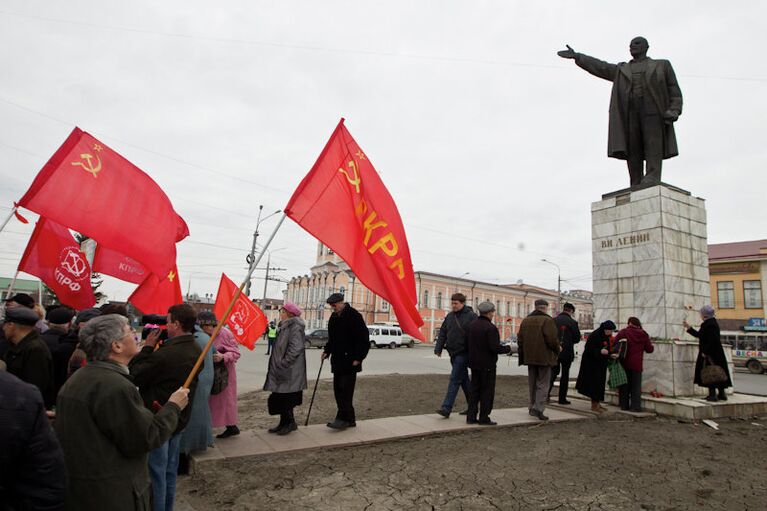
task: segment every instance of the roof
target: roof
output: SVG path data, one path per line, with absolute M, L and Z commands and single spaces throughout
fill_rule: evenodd
M 40 285 L 38 280 L 22 279 L 17 279 L 14 284 L 13 293 L 19 292 L 26 293 L 37 293 Z M 4 277 L 0 277 L 0 293 L 4 293 L 7 291 L 12 279 Z
M 767 238 L 760 240 L 715 244 L 708 245 L 709 262 L 715 262 L 720 260 L 743 259 L 767 259 Z

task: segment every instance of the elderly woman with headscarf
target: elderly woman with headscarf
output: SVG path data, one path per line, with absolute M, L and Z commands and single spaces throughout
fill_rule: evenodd
M 208 402 L 210 409 L 213 428 L 225 426 L 225 430 L 215 438 L 226 438 L 239 434 L 238 421 L 236 363 L 240 357 L 239 345 L 231 331 L 224 326 L 215 337 L 211 351 L 214 364 L 223 362 L 228 372 L 227 385 L 217 394 L 211 394 Z M 210 311 L 202 311 L 198 316 L 198 322 L 203 332 L 210 336 L 216 328 L 218 321 L 214 313 Z
M 280 415 L 280 420 L 277 426 L 268 429 L 269 432 L 284 435 L 296 430 L 297 426 L 293 412 L 294 407 L 302 404 L 302 391 L 307 388 L 305 348 L 305 323 L 300 317 L 301 311 L 297 305 L 287 301 L 280 310 L 280 319 L 277 336 L 272 348 L 264 389 L 272 392 L 268 399 L 268 410 L 270 415 Z
M 705 305 L 699 310 L 702 321 L 699 330 L 692 328 L 687 321 L 683 321 L 683 325 L 689 334 L 699 339 L 699 351 L 696 362 L 694 378 L 694 383 L 700 386 L 708 387 L 709 393 L 706 401 L 728 400 L 724 389 L 732 386 L 728 365 L 721 342 L 719 325 L 715 318 L 715 311 L 711 305 Z M 723 369 L 726 375 L 726 381 L 712 385 L 706 385 L 702 382 L 701 373 L 705 364 L 717 365 Z
M 589 335 L 583 353 L 575 390 L 591 399 L 591 410 L 600 414 L 606 410 L 599 403 L 604 400 L 606 379 L 608 363 L 610 359 L 611 337 L 617 326 L 612 321 L 608 320 L 603 323 Z

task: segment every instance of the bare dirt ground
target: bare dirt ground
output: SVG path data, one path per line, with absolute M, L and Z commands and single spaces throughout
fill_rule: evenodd
M 720 421 L 721 431 L 667 419 L 630 420 L 621 416 L 606 416 L 596 420 L 498 429 L 486 429 L 437 437 L 415 438 L 365 446 L 202 463 L 194 476 L 179 479 L 178 500 L 197 510 L 287 509 L 291 510 L 406 509 L 614 510 L 765 509 L 767 500 L 767 466 L 763 456 L 767 438 L 767 418 Z M 430 412 L 439 404 L 446 385 L 446 376 L 395 376 L 359 378 L 358 419 Z M 525 406 L 526 382 L 520 377 L 499 378 L 497 407 Z M 241 423 L 253 428 L 271 423 L 264 413 L 250 406 L 265 408 L 266 393 L 252 393 L 240 404 L 248 409 Z M 323 407 L 315 422 L 332 419 L 332 388 L 321 383 L 317 398 Z
M 384 417 L 433 413 L 439 408 L 447 388 L 448 376 L 442 375 L 395 375 L 358 377 L 354 399 L 356 418 L 360 420 Z M 239 397 L 238 406 L 240 429 L 253 429 L 271 427 L 277 422 L 276 418 L 268 415 L 267 408 L 268 392 L 258 391 L 245 394 Z M 527 377 L 509 376 L 499 376 L 496 385 L 495 408 L 503 408 L 527 406 Z M 334 420 L 336 411 L 331 380 L 320 380 L 310 418 L 310 424 L 321 424 Z M 309 388 L 304 392 L 303 405 L 295 409 L 295 416 L 300 424 L 304 423 L 314 384 L 312 380 Z M 455 405 L 455 413 L 466 409 L 466 400 L 460 390 Z

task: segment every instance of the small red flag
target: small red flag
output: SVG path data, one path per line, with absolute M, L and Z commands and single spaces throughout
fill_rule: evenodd
M 250 301 L 246 295 L 240 294 L 231 312 L 227 318 L 222 318 L 238 288 L 234 282 L 222 273 L 221 279 L 214 308 L 214 312 L 218 318 L 223 319 L 239 343 L 245 346 L 252 351 L 256 343 L 266 329 L 268 323 L 266 317 L 260 308 Z
M 416 307 L 417 300 L 414 275 L 406 235 L 396 204 L 369 160 L 346 129 L 342 119 L 311 170 L 297 188 L 285 209 L 286 214 L 312 235 L 330 248 L 346 262 L 364 285 L 391 304 L 403 331 L 416 338 L 425 340 L 420 328 L 424 323 Z
M 29 220 L 27 219 L 18 212 L 18 203 L 14 202 L 14 207 L 13 212 L 15 216 L 20 222 L 24 224 L 28 224 Z
M 155 273 L 150 273 L 141 284 L 131 295 L 127 300 L 145 314 L 166 314 L 169 308 L 173 305 L 183 303 L 183 299 L 179 280 L 176 267 L 174 267 L 165 277 L 161 279 Z
M 174 268 L 176 257 L 176 242 L 189 235 L 186 223 L 175 211 L 166 194 L 149 176 L 117 153 L 87 133 L 75 128 L 67 139 L 40 171 L 29 189 L 19 202 L 21 206 L 84 234 L 102 244 L 139 261 L 151 271 L 159 275 L 166 275 Z
M 61 303 L 79 310 L 93 306 L 96 302 L 90 281 L 91 269 L 85 256 L 70 231 L 65 227 L 41 216 L 37 223 L 23 255 L 18 269 L 40 278 L 57 296 Z
M 141 263 L 121 253 L 103 246 L 97 244 L 93 265 L 93 271 L 99 273 L 106 274 L 124 281 L 139 284 L 143 282 L 149 273 Z

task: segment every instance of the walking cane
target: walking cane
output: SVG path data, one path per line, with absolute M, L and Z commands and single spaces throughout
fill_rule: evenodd
M 309 408 L 306 417 L 305 426 L 309 426 L 309 420 L 313 404 L 316 394 L 318 384 L 325 359 L 322 358 L 317 378 L 312 395 Z

